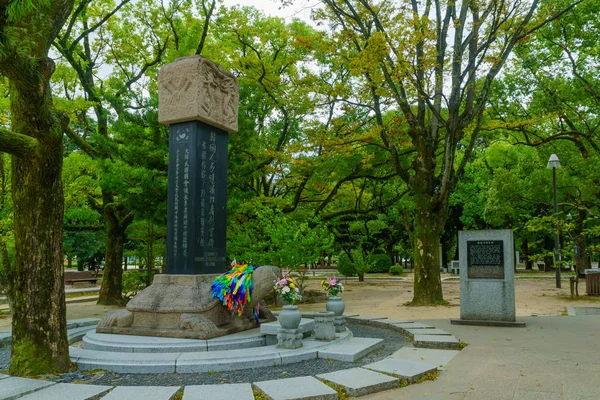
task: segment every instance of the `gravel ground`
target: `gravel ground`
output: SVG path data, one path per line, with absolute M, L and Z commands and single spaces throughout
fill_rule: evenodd
M 119 386 L 168 386 L 252 382 L 301 376 L 314 375 L 345 369 L 353 368 L 380 360 L 390 355 L 408 343 L 408 339 L 397 332 L 386 329 L 354 324 L 349 324 L 348 327 L 355 337 L 384 338 L 384 346 L 353 363 L 322 359 L 317 359 L 286 365 L 234 371 L 200 373 L 194 374 L 120 374 L 109 372 L 102 372 L 92 375 L 78 371 L 46 378 L 55 382 L 72 382 Z M 8 367 L 10 352 L 8 348 L 1 348 L 0 353 L 0 370 Z
M 0 371 L 2 371 L 8 369 L 10 361 L 10 347 L 9 345 L 5 345 L 2 347 L 0 347 Z

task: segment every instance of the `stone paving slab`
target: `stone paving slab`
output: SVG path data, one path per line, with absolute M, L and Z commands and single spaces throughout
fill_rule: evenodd
M 369 316 L 356 316 L 354 317 L 349 317 L 349 319 L 359 321 L 368 321 L 383 320 L 387 319 L 387 317 Z
M 46 381 L 15 377 L 9 377 L 1 381 L 0 388 L 0 399 L 5 400 L 9 400 L 16 399 L 22 396 L 42 389 L 54 385 L 55 383 Z
M 1 374 L 0 372 L 0 380 L 3 379 L 8 378 L 11 376 L 9 375 Z
M 448 336 L 452 336 L 452 334 L 444 330 L 435 328 L 436 329 L 407 329 L 403 330 L 411 337 L 413 337 L 416 335 L 437 335 Z
M 19 398 L 23 400 L 48 400 L 52 399 L 69 400 L 86 400 L 105 392 L 114 387 L 110 386 L 105 386 L 81 384 L 75 384 L 59 383 Z
M 416 381 L 424 375 L 428 373 L 436 371 L 436 367 L 429 364 L 397 359 L 388 358 L 362 367 L 364 368 L 402 378 L 412 382 Z
M 271 400 L 298 400 L 302 399 L 311 400 L 338 400 L 338 396 L 337 392 L 325 384 L 313 377 L 308 376 L 306 377 L 301 377 L 275 380 L 256 382 L 253 385 L 264 395 Z
M 391 324 L 395 327 L 403 330 L 408 329 L 435 329 L 435 327 L 430 325 L 419 323 L 414 322 L 410 323 L 407 323 Z
M 459 349 L 459 341 L 454 336 L 438 335 L 429 335 L 419 334 L 413 336 L 413 343 L 414 347 L 423 348 L 453 349 Z
M 173 398 L 180 388 L 180 387 L 143 386 L 142 386 L 119 386 L 101 399 L 103 400 L 169 400 Z
M 348 395 L 352 397 L 356 397 L 391 389 L 395 388 L 399 386 L 399 379 L 363 368 L 354 368 L 318 375 L 316 376 L 318 379 L 332 383 L 343 387 Z
M 260 333 L 264 335 L 277 335 L 277 331 L 279 330 L 281 324 L 277 321 L 261 324 L 260 329 Z M 307 318 L 302 318 L 298 329 L 299 329 L 304 333 L 309 332 L 315 329 L 315 320 Z
M 183 400 L 254 400 L 254 397 L 251 384 L 247 383 L 241 384 L 232 384 L 208 385 L 186 386 L 184 390 Z
M 441 367 L 445 367 L 460 351 L 452 350 L 429 349 L 421 348 L 404 347 L 392 354 L 389 358 L 407 360 L 409 361 L 420 362 Z
M 318 355 L 319 358 L 349 362 L 353 362 L 357 360 L 376 349 L 384 345 L 383 339 L 365 338 L 354 337 L 349 340 L 332 346 L 325 349 L 319 350 Z
M 384 319 L 382 320 L 374 320 L 370 321 L 370 325 L 377 327 L 388 328 L 390 328 L 390 325 L 395 324 L 411 324 L 415 321 L 402 320 L 394 319 Z

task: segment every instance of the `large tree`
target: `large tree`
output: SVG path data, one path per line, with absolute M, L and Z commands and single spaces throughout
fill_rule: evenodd
M 50 45 L 62 27 L 73 5 L 73 0 L 45 0 L 34 3 L 11 0 L 1 0 L 0 5 L 0 74 L 9 79 L 10 113 L 11 127 L 0 126 L 0 151 L 12 154 L 12 195 L 14 215 L 15 261 L 11 290 L 13 295 L 12 348 L 10 373 L 16 375 L 36 375 L 49 372 L 60 372 L 68 370 L 70 363 L 66 330 L 66 311 L 64 294 L 62 238 L 63 210 L 63 193 L 61 176 L 63 151 L 62 139 L 65 122 L 53 105 L 49 81 L 56 67 L 49 55 Z
M 571 4 L 555 11 L 550 3 L 540 6 L 540 1 L 469 0 L 446 2 L 433 0 L 396 3 L 368 0 L 323 0 L 324 8 L 316 14 L 318 19 L 330 25 L 333 37 L 330 53 L 352 78 L 346 81 L 353 86 L 355 108 L 370 111 L 378 131 L 381 145 L 387 149 L 396 173 L 411 189 L 415 205 L 414 221 L 412 225 L 413 250 L 415 263 L 414 305 L 443 303 L 439 266 L 439 241 L 447 219 L 449 197 L 463 174 L 479 137 L 490 88 L 518 42 L 550 20 L 559 17 Z M 395 114 L 394 118 L 385 117 L 388 112 Z

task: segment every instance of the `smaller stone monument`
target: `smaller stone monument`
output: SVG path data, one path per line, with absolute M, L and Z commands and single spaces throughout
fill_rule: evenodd
M 514 244 L 512 230 L 489 230 L 485 231 L 459 231 L 460 281 L 460 320 L 451 320 L 451 324 L 524 327 L 526 323 L 516 322 L 514 276 Z

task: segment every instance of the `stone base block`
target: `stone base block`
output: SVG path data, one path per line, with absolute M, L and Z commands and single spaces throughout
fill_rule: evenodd
M 335 314 L 332 312 L 324 312 L 315 314 L 315 339 L 319 340 L 330 341 L 336 339 L 336 331 L 334 323 L 335 318 Z
M 205 340 L 251 329 L 257 328 L 251 309 L 272 290 L 272 281 L 278 277 L 278 269 L 273 267 L 260 267 L 253 273 L 253 284 L 252 303 L 248 304 L 242 316 L 232 315 L 217 299 L 212 297 L 211 285 L 217 275 L 156 275 L 153 284 L 142 291 L 127 304 L 127 308 L 113 312 L 99 322 L 96 332 L 101 333 L 180 338 Z M 276 320 L 265 306 L 261 305 L 261 322 L 270 322 Z
M 345 332 L 346 328 L 346 324 L 345 317 L 343 316 L 336 316 L 334 321 L 335 331 L 337 333 L 341 333 Z
M 451 324 L 456 325 L 461 325 L 484 326 L 507 327 L 515 327 L 519 328 L 526 327 L 526 322 L 510 321 L 502 321 L 480 320 L 454 319 L 451 319 Z
M 277 335 L 278 342 L 277 347 L 287 349 L 296 349 L 302 347 L 303 345 L 302 341 L 303 337 L 303 332 L 299 329 L 286 329 L 280 328 Z

